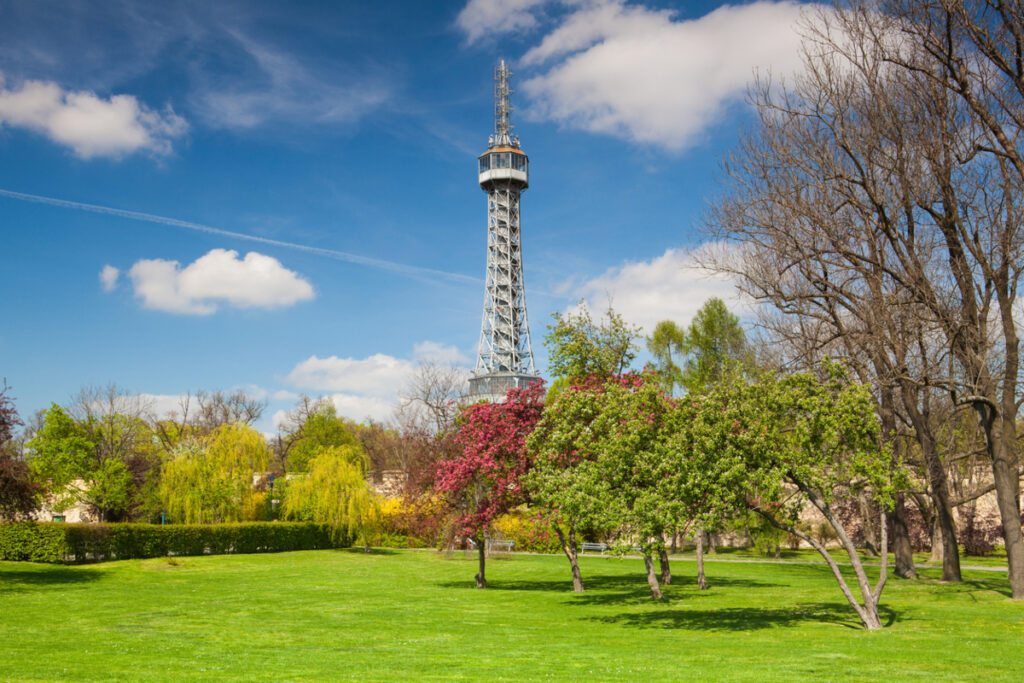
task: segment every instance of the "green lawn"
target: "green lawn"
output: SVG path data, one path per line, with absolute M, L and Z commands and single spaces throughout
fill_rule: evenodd
M 1 680 L 196 679 L 304 680 L 332 678 L 415 679 L 431 678 L 672 679 L 891 679 L 1022 680 L 1024 605 L 1009 602 L 1006 575 L 969 571 L 964 585 L 943 585 L 930 578 L 914 582 L 891 579 L 883 598 L 884 632 L 862 632 L 825 567 L 793 564 L 708 563 L 711 591 L 696 591 L 691 561 L 674 562 L 675 584 L 666 588 L 667 601 L 651 602 L 639 560 L 593 557 L 581 559 L 588 593 L 570 593 L 566 560 L 555 556 L 514 556 L 489 562 L 490 589 L 472 589 L 473 559 L 412 551 L 316 551 L 263 555 L 206 557 L 118 562 L 79 567 L 0 563 Z

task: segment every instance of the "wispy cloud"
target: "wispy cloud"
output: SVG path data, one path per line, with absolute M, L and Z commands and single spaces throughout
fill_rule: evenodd
M 456 25 L 466 34 L 468 42 L 472 43 L 489 34 L 503 34 L 535 27 L 538 23 L 535 13 L 538 8 L 545 4 L 546 0 L 470 0 L 456 18 Z
M 295 250 L 378 269 L 409 277 L 436 279 L 476 284 L 482 283 L 479 279 L 467 275 L 389 261 L 338 250 L 317 247 L 225 230 L 207 225 L 146 213 L 25 193 L 0 188 L 0 196 L 18 200 L 107 215 L 145 222 L 176 227 L 242 240 Z
M 257 130 L 266 137 L 274 124 L 287 133 L 321 124 L 337 127 L 355 123 L 392 102 L 399 87 L 394 58 L 385 41 L 362 35 L 352 40 L 344 23 L 351 13 L 346 3 L 315 3 L 324 7 L 299 11 L 289 3 L 254 3 L 241 0 L 160 2 L 148 0 L 119 0 L 101 3 L 38 2 L 4 3 L 0 25 L 0 61 L 10 73 L 29 78 L 56 79 L 75 88 L 109 92 L 157 72 L 176 81 L 176 108 L 188 112 L 190 121 L 198 125 L 240 131 Z M 333 40 L 330 51 L 319 47 Z M 322 18 L 319 22 L 309 20 L 310 14 Z
M 273 121 L 331 124 L 347 124 L 355 122 L 392 99 L 394 93 L 391 81 L 379 68 L 349 65 L 345 68 L 328 69 L 305 62 L 295 55 L 258 39 L 238 25 L 222 31 L 220 51 L 236 62 L 244 75 L 232 72 L 212 74 L 206 69 L 196 70 L 193 75 L 194 90 L 190 98 L 193 107 L 209 126 L 225 128 L 254 128 Z

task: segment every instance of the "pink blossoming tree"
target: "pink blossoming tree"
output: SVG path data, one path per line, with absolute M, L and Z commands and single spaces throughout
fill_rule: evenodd
M 485 588 L 486 532 L 495 518 L 527 500 L 522 480 L 532 467 L 532 459 L 525 445 L 526 439 L 535 427 L 542 414 L 544 393 L 543 383 L 539 381 L 524 389 L 511 389 L 504 403 L 479 403 L 465 409 L 459 419 L 455 440 L 461 451 L 456 457 L 438 463 L 435 488 L 444 494 L 455 512 L 453 523 L 455 531 L 473 540 L 479 552 L 479 570 L 475 578 L 477 587 Z

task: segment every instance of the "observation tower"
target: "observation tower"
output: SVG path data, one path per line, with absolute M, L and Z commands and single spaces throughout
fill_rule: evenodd
M 528 186 L 528 157 L 520 148 L 518 137 L 511 134 L 510 78 L 512 73 L 502 59 L 495 68 L 495 124 L 488 148 L 478 159 L 479 184 L 487 194 L 488 217 L 486 277 L 483 313 L 477 363 L 469 382 L 469 399 L 502 401 L 510 388 L 526 386 L 537 379 L 528 324 L 523 274 L 520 223 L 520 195 Z

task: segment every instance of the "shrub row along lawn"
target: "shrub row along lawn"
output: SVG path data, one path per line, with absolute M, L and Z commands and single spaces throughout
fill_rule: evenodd
M 652 602 L 639 559 L 581 558 L 587 593 L 571 594 L 567 563 L 558 556 L 514 556 L 489 562 L 487 590 L 472 588 L 476 557 L 446 556 L 434 552 L 326 550 L 260 555 L 132 560 L 80 567 L 0 562 L 0 608 L 4 655 L 0 660 L 0 679 L 155 680 L 194 678 L 298 680 L 332 678 L 515 678 L 778 679 L 783 678 L 1021 680 L 1024 605 L 1009 602 L 1006 575 L 968 571 L 966 583 L 946 586 L 935 580 L 937 570 L 914 582 L 891 578 L 882 600 L 883 632 L 864 632 L 824 566 L 709 562 L 710 591 L 696 591 L 693 562 L 677 560 L 665 601 Z

